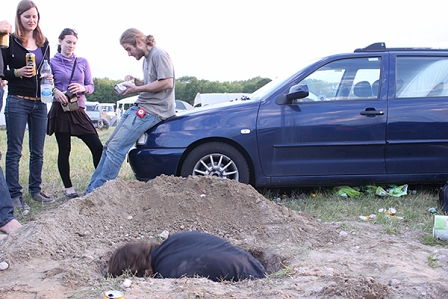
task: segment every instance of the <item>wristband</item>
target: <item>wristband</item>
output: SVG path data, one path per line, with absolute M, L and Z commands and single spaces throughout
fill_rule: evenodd
M 19 78 L 22 78 L 22 76 L 20 76 L 17 69 L 14 69 L 14 75 Z
M 54 96 L 54 91 L 55 93 L 56 88 L 53 88 L 52 91 L 52 96 Z

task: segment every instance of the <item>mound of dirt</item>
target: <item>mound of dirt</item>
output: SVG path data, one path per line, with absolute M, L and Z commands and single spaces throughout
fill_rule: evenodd
M 268 200 L 250 186 L 230 180 L 208 177 L 196 177 L 182 178 L 170 176 L 161 176 L 148 182 L 113 180 L 88 195 L 67 201 L 56 208 L 43 213 L 14 233 L 0 240 L 0 261 L 6 261 L 11 265 L 8 270 L 0 272 L 1 298 L 102 298 L 102 292 L 112 289 L 121 289 L 127 298 L 298 298 L 436 298 L 448 290 L 446 280 L 448 265 L 448 249 L 424 246 L 416 240 L 381 234 L 380 227 L 367 223 L 352 223 L 349 232 L 336 223 L 322 223 L 313 216 L 290 210 L 279 203 Z M 233 283 L 216 283 L 203 278 L 166 279 L 132 278 L 132 285 L 126 288 L 120 284 L 124 278 L 105 279 L 107 260 L 116 248 L 128 241 L 141 240 L 161 241 L 163 235 L 192 230 L 203 231 L 222 237 L 250 252 L 263 263 L 270 275 L 266 279 Z M 436 259 L 438 267 L 428 267 L 428 257 Z

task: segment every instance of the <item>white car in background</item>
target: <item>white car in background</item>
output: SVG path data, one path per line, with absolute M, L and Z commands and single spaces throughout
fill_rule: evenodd
M 116 108 L 115 110 L 116 105 L 112 103 L 99 103 L 99 109 L 101 118 L 108 120 L 109 124 L 109 126 L 115 126 L 117 123 L 118 118 L 117 115 Z
M 86 101 L 85 106 L 86 104 L 86 112 L 87 114 L 91 120 L 95 128 L 103 129 L 105 128 L 107 129 L 110 125 L 111 118 L 105 113 L 103 113 L 100 109 L 100 103 L 98 102 L 92 102 Z
M 192 105 L 185 101 L 179 100 L 175 100 L 175 105 L 176 103 L 175 109 L 176 113 L 180 111 L 182 111 L 189 110 L 195 108 Z
M 197 92 L 194 102 L 193 106 L 196 107 L 203 107 L 208 105 L 212 105 L 225 102 L 230 102 L 250 98 L 251 94 L 245 93 L 206 93 L 202 94 Z

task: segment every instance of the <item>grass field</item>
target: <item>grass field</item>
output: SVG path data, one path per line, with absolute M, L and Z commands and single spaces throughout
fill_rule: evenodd
M 387 197 L 380 197 L 374 194 L 363 194 L 358 197 L 350 198 L 345 198 L 337 195 L 330 189 L 322 189 L 311 194 L 313 196 L 306 196 L 295 194 L 290 195 L 284 202 L 286 206 L 294 210 L 315 214 L 320 221 L 331 222 L 362 221 L 359 216 L 367 216 L 374 214 L 376 218 L 367 221 L 382 225 L 385 233 L 398 235 L 408 229 L 415 229 L 422 230 L 425 234 L 424 239 L 421 241 L 426 244 L 442 243 L 432 237 L 433 219 L 433 215 L 428 210 L 433 207 L 440 211 L 437 192 L 435 188 L 422 186 L 415 190 L 415 194 L 410 194 L 399 197 L 385 196 Z M 392 208 L 396 209 L 396 214 L 391 216 L 386 212 Z M 379 212 L 382 208 L 383 212 Z
M 315 214 L 319 220 L 329 222 L 360 221 L 359 216 L 367 216 L 373 213 L 378 217 L 374 220 L 369 220 L 383 226 L 386 233 L 397 234 L 409 228 L 425 231 L 424 243 L 441 243 L 432 237 L 433 215 L 427 210 L 433 207 L 440 211 L 438 201 L 437 186 L 411 186 L 414 191 L 400 197 L 380 197 L 373 194 L 362 194 L 358 197 L 346 198 L 336 195 L 331 188 L 309 188 L 305 190 L 290 190 L 283 196 L 283 191 L 259 190 L 266 198 L 279 202 L 294 210 Z M 22 158 L 20 165 L 20 182 L 23 188 L 24 197 L 32 209 L 28 216 L 16 215 L 21 222 L 32 221 L 41 210 L 53 208 L 64 201 L 64 188 L 57 167 L 57 144 L 54 136 L 46 136 L 44 163 L 42 176 L 43 182 L 41 187 L 43 192 L 60 199 L 57 204 L 45 205 L 30 200 L 30 196 L 27 191 L 29 168 L 28 135 L 26 131 L 23 146 Z M 71 166 L 71 177 L 75 190 L 82 196 L 93 173 L 94 169 L 90 152 L 81 140 L 72 137 L 72 148 L 70 160 Z M 118 177 L 125 180 L 135 179 L 131 169 L 125 160 Z M 0 131 L 0 150 L 3 156 L 1 164 L 4 171 L 4 156 L 6 152 L 6 132 L 3 127 Z M 98 132 L 101 140 L 104 144 L 112 132 L 114 127 Z M 378 213 L 379 209 L 388 209 L 392 207 L 396 209 L 396 217 L 390 217 L 385 213 Z
M 74 188 L 80 195 L 84 194 L 86 188 L 94 171 L 91 153 L 86 145 L 78 138 L 72 136 L 72 146 L 70 158 L 71 178 Z M 65 189 L 59 174 L 57 163 L 57 159 L 58 151 L 55 136 L 46 136 L 44 152 L 44 161 L 42 175 L 42 183 L 41 188 L 44 193 L 58 199 L 65 199 L 64 193 Z M 30 196 L 28 192 L 29 159 L 28 133 L 26 130 L 23 144 L 22 157 L 20 161 L 20 177 L 19 181 L 22 186 L 22 190 L 24 198 L 31 207 L 31 216 L 40 211 L 40 210 L 53 207 L 54 205 L 46 205 L 29 200 Z M 6 138 L 6 131 L 3 127 L 0 131 L 0 150 L 2 154 L 1 166 L 5 173 Z M 134 178 L 132 171 L 125 160 L 121 169 L 118 177 L 126 180 Z M 99 136 L 103 144 L 105 143 L 113 131 L 113 127 L 106 130 L 98 131 Z M 26 221 L 29 217 L 28 218 L 22 220 Z

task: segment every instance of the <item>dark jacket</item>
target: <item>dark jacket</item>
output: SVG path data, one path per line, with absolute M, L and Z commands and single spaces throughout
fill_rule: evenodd
M 14 69 L 19 69 L 26 65 L 26 54 L 30 52 L 21 44 L 20 40 L 16 38 L 14 34 L 10 34 L 10 47 L 1 49 L 3 57 L 3 64 L 4 79 L 8 81 L 8 93 L 12 95 L 17 95 L 33 97 L 40 97 L 40 81 L 39 74 L 30 78 L 19 78 L 14 75 Z M 43 47 L 41 47 L 43 59 L 50 61 L 50 49 L 48 40 L 46 39 Z M 37 72 L 38 74 L 43 61 L 36 67 Z
M 195 277 L 195 276 L 206 277 L 214 281 L 237 281 L 245 279 L 264 278 L 265 274 L 265 269 L 262 264 L 247 252 L 225 240 L 212 235 L 195 231 L 197 232 L 182 232 L 171 235 L 158 247 L 151 251 L 152 267 L 155 277 L 168 278 Z

